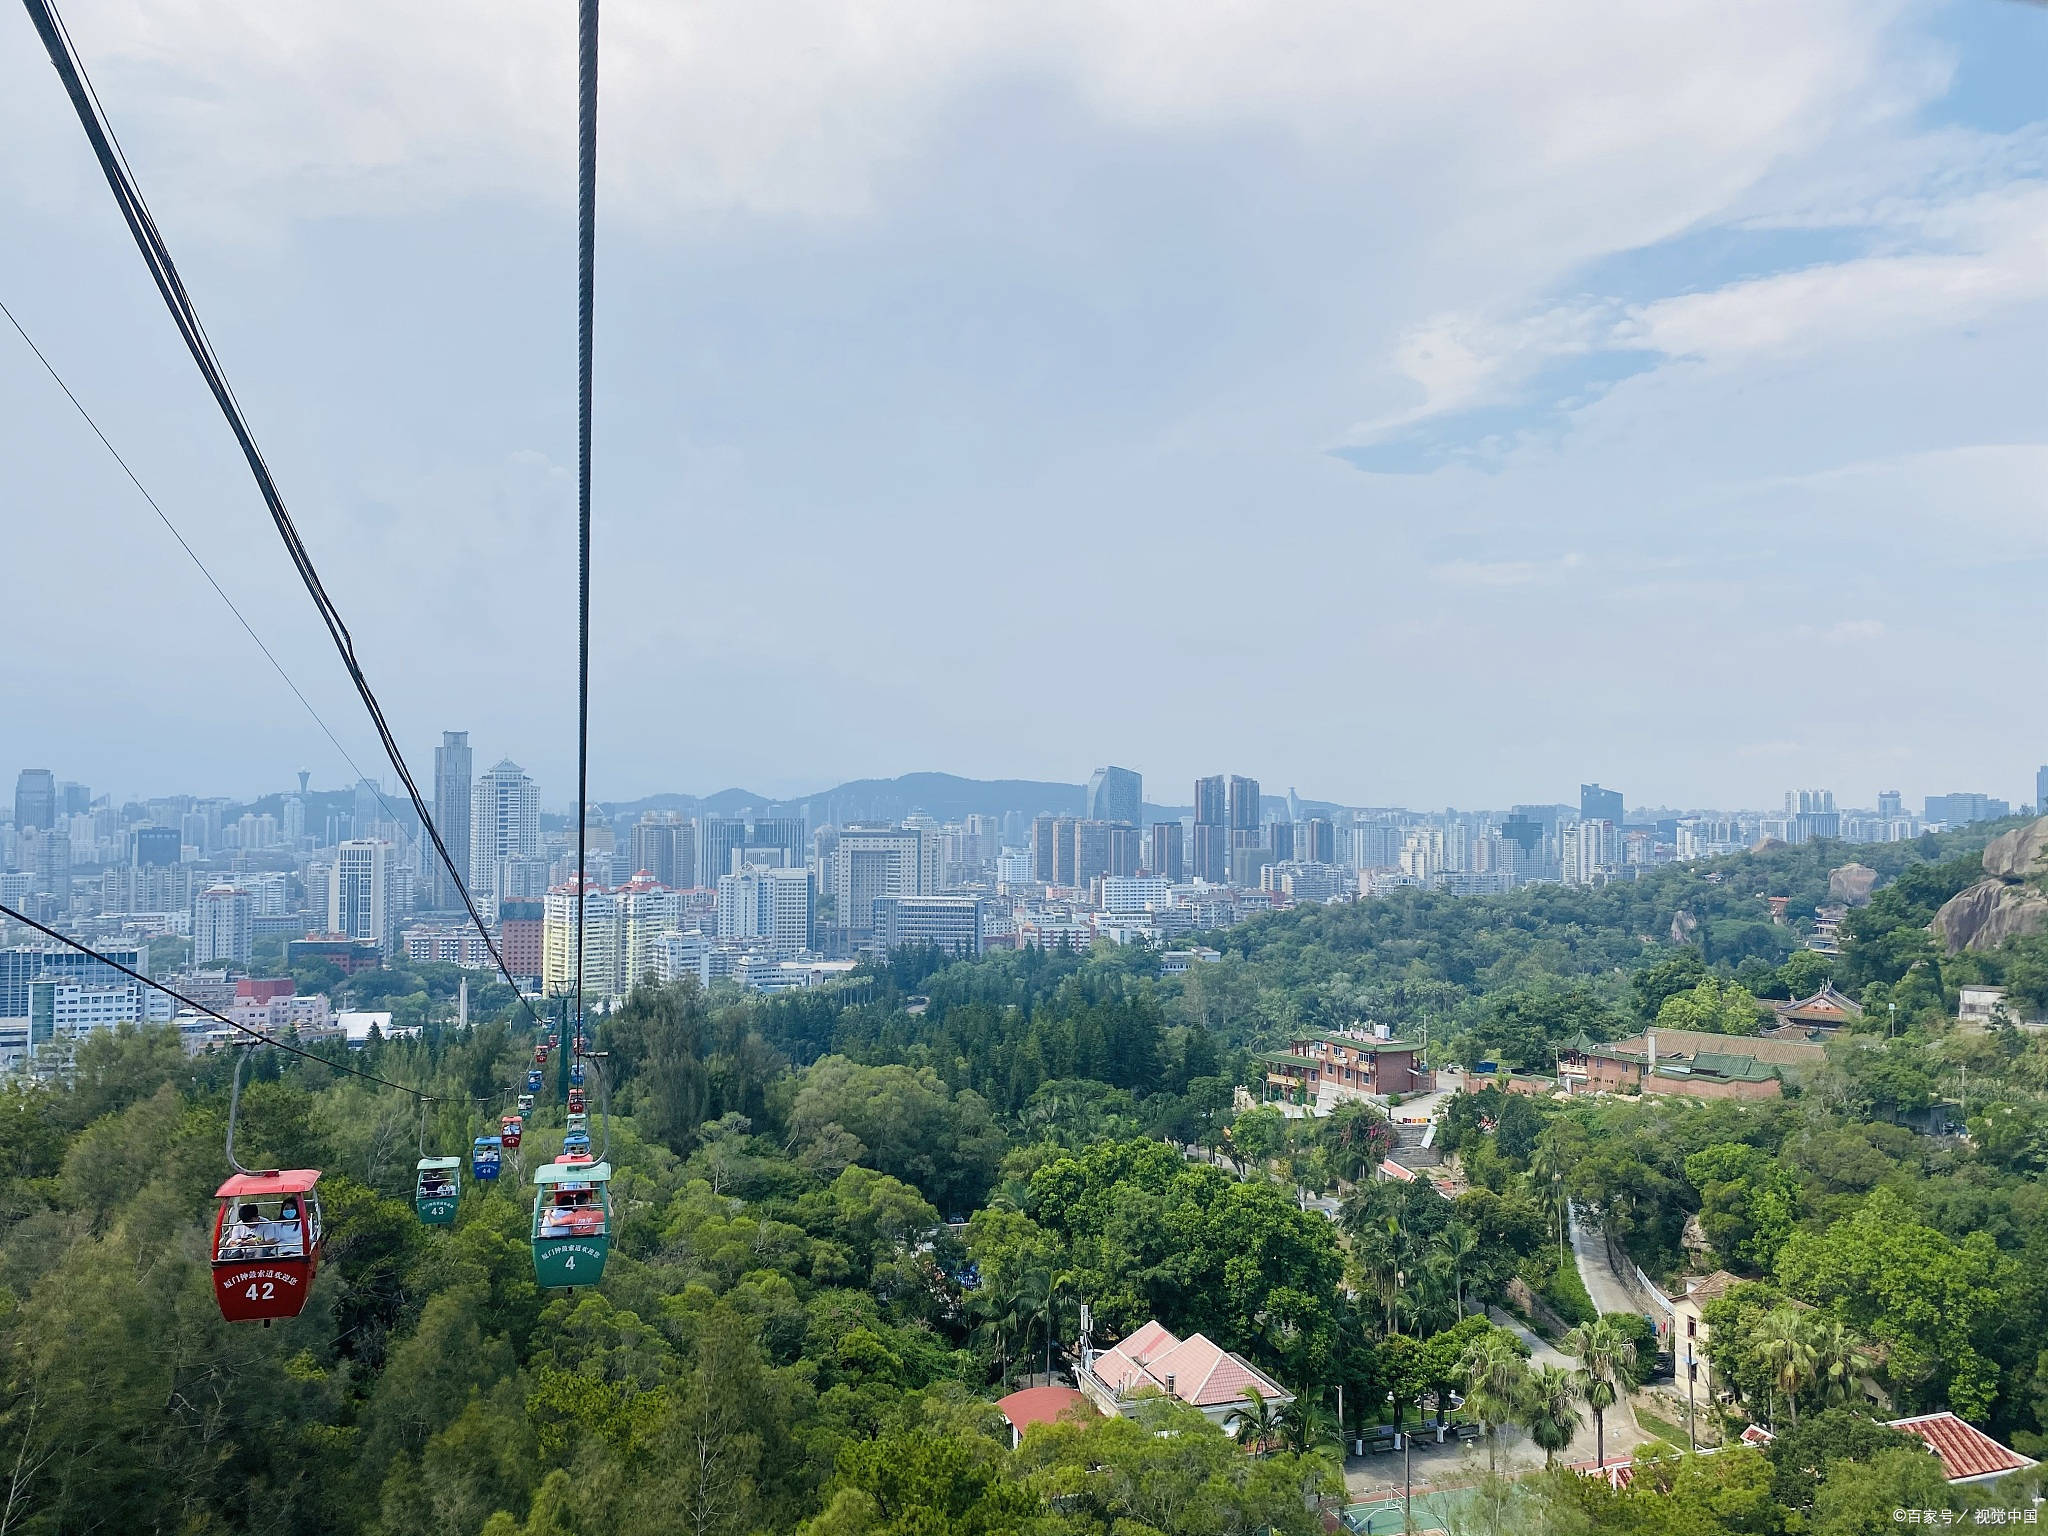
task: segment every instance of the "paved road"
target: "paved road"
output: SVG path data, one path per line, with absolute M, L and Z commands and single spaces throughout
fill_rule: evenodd
M 1602 1313 L 1615 1312 L 1644 1313 L 1644 1308 L 1631 1286 L 1610 1260 L 1604 1239 L 1601 1234 L 1582 1223 L 1574 1210 L 1570 1222 L 1570 1242 L 1580 1277 L 1594 1305 Z

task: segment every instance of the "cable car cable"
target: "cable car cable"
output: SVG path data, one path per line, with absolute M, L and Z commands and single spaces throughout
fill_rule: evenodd
M 327 591 L 246 420 L 165 243 L 52 1 L 23 0 L 64 86 L 138 248 L 178 330 L 243 453 L 277 531 L 328 632 L 400 780 L 494 962 L 537 1029 L 541 1022 L 510 972 L 446 846 L 355 653 L 352 635 Z M 585 503 L 587 524 L 587 454 Z M 594 11 L 595 0 L 584 1 Z
M 578 625 L 578 727 L 576 961 L 577 1013 L 574 1050 L 581 1052 L 584 1033 L 585 924 L 587 903 L 587 868 L 586 864 L 589 691 L 592 401 L 598 49 L 598 0 L 581 0 L 579 15 L 579 149 L 578 558 L 579 596 Z
M 4 903 L 0 903 L 0 915 L 20 923 L 86 956 L 131 979 L 160 992 L 199 1014 L 216 1020 L 266 1045 L 327 1067 L 332 1070 L 363 1078 L 421 1100 L 432 1097 L 414 1088 L 347 1064 L 334 1062 L 233 1019 L 47 925 L 34 919 Z
M 373 784 L 257 632 L 115 446 L 6 303 L 0 299 L 0 311 L 130 481 L 313 720 L 355 774 L 358 782 Z M 377 786 L 376 793 L 392 823 L 403 832 L 403 823 Z

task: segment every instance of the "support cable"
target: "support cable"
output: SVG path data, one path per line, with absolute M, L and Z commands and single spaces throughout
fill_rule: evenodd
M 585 922 L 587 903 L 587 869 L 586 865 L 589 707 L 592 393 L 594 312 L 594 264 L 599 0 L 581 0 L 579 15 L 579 189 L 578 568 L 579 590 L 578 627 L 577 862 L 576 941 L 576 1023 L 573 1049 L 580 1054 L 585 1034 Z
M 400 780 L 498 970 L 537 1029 L 541 1023 L 510 972 L 446 846 L 357 657 L 351 634 L 329 595 L 258 446 L 170 254 L 51 0 L 23 0 L 78 116 L 129 229 L 180 334 L 243 453 L 286 551 L 315 605 Z M 584 0 L 594 19 L 595 0 Z

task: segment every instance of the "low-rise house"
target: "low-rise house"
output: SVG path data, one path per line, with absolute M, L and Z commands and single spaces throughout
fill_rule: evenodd
M 1027 1387 L 999 1399 L 996 1405 L 1009 1427 L 1011 1448 L 1016 1449 L 1025 1433 L 1033 1424 L 1050 1423 L 1065 1418 L 1096 1418 L 1096 1410 L 1087 1397 L 1077 1389 L 1058 1385 Z
M 1420 1065 L 1421 1046 L 1393 1038 L 1386 1026 L 1375 1026 L 1374 1033 L 1305 1034 L 1292 1041 L 1287 1051 L 1261 1053 L 1266 1098 L 1310 1106 L 1321 1114 L 1348 1100 L 1428 1091 L 1434 1084 L 1433 1074 Z
M 1778 1026 L 1792 1026 L 1799 1030 L 1815 1032 L 1825 1036 L 1850 1025 L 1862 1017 L 1862 1008 L 1858 1003 L 1833 987 L 1832 983 L 1824 983 L 1818 991 L 1805 998 L 1771 1004 Z
M 1173 1396 L 1201 1411 L 1211 1422 L 1235 1434 L 1234 1413 L 1249 1404 L 1252 1390 L 1275 1410 L 1293 1401 L 1293 1395 L 1252 1364 L 1198 1333 L 1183 1341 L 1155 1319 L 1109 1349 L 1084 1349 L 1075 1371 L 1076 1385 L 1097 1410 L 1108 1416 L 1123 1416 L 1134 1401 L 1149 1395 Z
M 1825 1049 L 1816 1040 L 1734 1035 L 1661 1028 L 1602 1045 L 1581 1034 L 1561 1046 L 1557 1074 L 1569 1092 L 1630 1092 L 1705 1097 L 1759 1098 L 1781 1096 L 1783 1077 L 1796 1077 L 1825 1063 Z

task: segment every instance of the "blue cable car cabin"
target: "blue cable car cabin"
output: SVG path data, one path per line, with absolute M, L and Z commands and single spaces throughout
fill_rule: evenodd
M 583 1131 L 572 1131 L 565 1134 L 563 1141 L 563 1150 L 565 1154 L 573 1153 L 588 1155 L 591 1144 L 589 1135 Z
M 421 1222 L 428 1225 L 452 1225 L 455 1220 L 459 1198 L 461 1159 L 457 1157 L 422 1157 L 416 1164 L 415 1210 Z
M 569 1070 L 569 1084 L 574 1087 L 583 1087 L 585 1080 L 585 1073 L 581 1061 L 571 1063 Z
M 494 1135 L 477 1137 L 474 1142 L 472 1156 L 472 1174 L 480 1182 L 491 1182 L 497 1179 L 500 1173 L 502 1137 Z
M 543 1089 L 543 1075 L 537 1067 L 529 1070 L 526 1079 L 526 1090 L 529 1095 L 538 1095 Z

